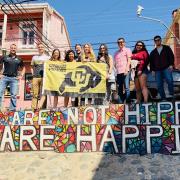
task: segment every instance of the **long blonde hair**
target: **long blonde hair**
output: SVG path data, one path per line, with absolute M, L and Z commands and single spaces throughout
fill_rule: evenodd
M 96 62 L 96 57 L 92 47 L 91 44 L 87 43 L 83 45 L 82 61 L 82 62 L 86 62 L 87 60 L 87 59 L 91 62 Z M 88 58 L 87 55 L 85 52 L 85 46 L 88 46 L 89 48 L 89 49 Z

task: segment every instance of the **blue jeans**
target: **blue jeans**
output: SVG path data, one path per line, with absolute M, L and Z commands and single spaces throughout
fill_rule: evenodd
M 155 74 L 157 84 L 159 95 L 160 93 L 161 99 L 165 99 L 166 97 L 164 89 L 164 79 L 165 79 L 168 85 L 168 88 L 169 94 L 173 96 L 174 95 L 174 91 L 173 80 L 172 71 L 168 68 L 165 69 L 160 71 L 156 71 Z
M 120 74 L 117 74 L 117 78 L 118 90 L 118 94 L 120 98 L 120 102 L 118 103 L 123 103 L 125 99 L 128 100 L 129 100 L 130 96 L 130 91 L 129 87 L 130 81 L 130 73 L 129 71 L 127 75 L 124 75 L 124 73 Z M 123 92 L 123 87 L 125 90 L 125 95 Z
M 16 104 L 17 98 L 16 98 L 18 90 L 18 79 L 15 78 L 17 77 L 11 77 L 3 76 L 1 80 L 0 81 L 0 108 L 2 108 L 2 99 L 4 95 L 5 90 L 8 85 L 10 86 L 10 93 L 11 97 L 10 102 L 10 106 L 9 110 L 16 110 Z

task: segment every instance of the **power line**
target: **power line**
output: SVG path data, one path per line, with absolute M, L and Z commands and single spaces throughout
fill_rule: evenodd
M 131 13 L 127 13 L 117 12 L 113 12 L 115 13 L 101 14 L 97 16 L 95 16 L 97 17 L 93 19 L 92 15 L 91 18 L 94 20 L 92 21 L 101 20 L 106 20 L 108 18 L 113 18 L 111 17 L 115 18 L 119 18 L 122 14 L 124 17 L 127 17 L 133 14 Z M 72 23 L 77 23 L 78 25 L 79 20 L 77 19 L 80 19 L 76 16 L 72 16 L 71 18 L 67 18 L 66 16 L 66 19 L 70 19 L 70 20 L 74 22 Z M 163 16 L 165 15 L 160 12 L 156 13 L 156 16 L 161 16 L 165 17 Z M 167 15 L 165 16 L 168 16 L 172 13 L 169 13 L 173 11 L 170 10 L 166 11 L 166 13 Z M 146 15 L 151 16 L 155 15 L 153 14 L 155 13 L 146 13 Z
M 104 42 L 95 42 L 89 43 L 93 46 L 97 46 L 103 43 L 105 43 L 107 45 L 112 45 L 117 44 L 117 41 L 106 42 L 102 41 Z M 140 41 L 138 40 L 148 43 L 146 42 L 155 41 L 151 38 L 149 39 L 142 39 L 134 40 L 126 41 L 126 44 L 129 44 L 134 43 L 134 44 L 138 41 Z M 61 48 L 68 47 L 70 46 L 68 46 L 66 45 L 68 44 L 57 44 L 58 48 Z M 69 47 L 72 48 L 75 48 L 75 45 L 73 45 Z M 78 42 L 78 44 L 86 44 L 84 43 Z M 174 37 L 171 37 L 171 39 L 174 39 Z M 151 46 L 155 46 L 153 45 L 148 45 Z M 167 38 L 163 38 L 161 39 L 165 39 Z M 85 42 L 88 43 L 90 42 Z M 130 45 L 129 47 L 131 47 Z
M 113 41 L 115 42 L 96 42 L 90 43 L 92 46 L 94 51 L 98 51 L 99 50 L 99 46 L 103 43 L 105 43 L 107 45 L 109 50 L 118 50 L 117 42 Z M 153 47 L 154 47 L 154 43 L 150 43 L 148 42 L 153 42 L 153 39 L 145 39 L 141 40 L 141 41 L 145 42 L 147 50 L 151 50 L 152 48 L 150 49 L 148 48 Z M 58 49 L 64 48 L 75 49 L 75 45 L 71 46 L 70 46 L 67 44 L 58 44 L 56 48 L 60 48 Z M 130 41 L 126 41 L 126 44 L 130 44 L 135 43 L 132 45 L 127 45 L 125 46 L 132 49 L 133 48 L 134 48 L 136 42 L 140 40 L 132 40 Z M 14 38 L 10 40 L 16 39 L 18 38 Z M 171 37 L 171 39 L 173 38 L 174 40 L 174 37 Z M 172 43 L 168 45 L 173 45 Z M 165 39 L 167 38 L 163 38 L 161 39 Z M 77 43 L 81 44 L 80 42 Z M 83 46 L 83 43 L 82 44 Z
M 86 26 L 87 22 L 89 24 L 96 24 L 98 21 L 98 23 L 101 22 L 101 23 L 110 21 L 111 23 L 113 19 L 114 20 L 118 20 L 121 24 L 121 22 L 126 21 L 126 22 L 130 20 L 133 21 L 131 20 L 135 20 L 138 18 L 136 17 L 126 17 L 122 19 L 119 19 L 119 15 L 115 17 L 114 16 L 110 18 L 111 17 L 107 18 L 103 17 L 105 18 L 97 18 L 92 21 L 94 22 L 90 22 L 88 21 L 83 24 L 81 24 L 81 26 L 85 24 Z M 163 18 L 162 19 L 170 16 L 169 15 L 169 14 L 164 15 L 164 13 L 161 17 L 160 15 L 159 18 Z M 71 21 L 71 25 L 76 25 L 76 19 L 75 21 Z
M 117 33 L 115 34 L 116 33 L 104 34 L 100 33 L 102 34 L 90 35 L 85 34 L 87 35 L 76 36 L 72 36 L 71 39 L 75 39 L 88 38 L 97 37 L 102 36 L 104 38 L 105 37 L 112 36 L 116 36 L 114 35 L 119 36 L 119 31 L 117 35 Z M 121 32 L 121 35 L 125 35 L 138 34 L 143 34 L 151 32 L 157 32 L 155 31 L 159 32 L 164 30 L 161 29 L 156 29 L 152 30 L 142 31 L 126 32 Z
M 79 27 L 84 28 L 88 27 L 89 28 L 91 26 L 97 26 L 95 27 L 99 26 L 112 25 L 118 25 L 129 22 L 129 23 L 134 22 L 137 20 L 137 17 L 132 17 L 134 18 L 126 18 L 121 20 L 121 19 L 117 21 L 113 21 L 112 23 L 112 19 L 98 20 L 95 21 L 90 23 L 89 22 L 83 23 L 80 24 L 71 22 L 72 23 L 68 25 L 71 25 L 73 27 Z M 169 15 L 165 16 L 162 17 L 164 18 L 159 17 L 160 19 L 164 19 L 165 17 L 169 17 Z M 140 22 L 145 21 L 141 19 L 141 20 L 138 21 Z
M 87 16 L 91 16 L 92 18 L 92 15 L 96 15 L 94 14 L 96 13 L 91 11 L 91 12 L 84 11 L 86 12 L 79 11 L 78 12 L 70 13 L 70 15 L 68 14 L 67 13 L 66 17 L 71 17 L 82 16 L 86 15 Z M 172 6 L 160 6 L 162 7 L 158 7 L 150 8 L 146 9 L 146 14 L 148 14 L 148 12 L 151 12 L 151 16 L 152 15 L 155 13 L 152 13 L 153 10 L 153 12 L 157 10 L 159 13 L 161 9 L 172 9 L 176 7 Z M 125 13 L 129 13 L 129 10 L 120 10 L 122 11 L 116 10 L 109 10 L 108 13 L 109 15 L 109 12 L 115 13 L 119 13 L 120 12 L 124 14 Z M 106 13 L 106 12 L 102 13 L 104 14 L 103 17 Z M 97 13 L 96 16 L 98 16 Z
M 57 44 L 57 46 L 61 47 L 59 48 L 65 47 L 69 48 L 69 44 Z M 94 46 L 97 46 L 101 44 L 102 43 L 96 42 L 92 43 L 90 43 Z M 106 42 L 106 44 L 111 45 L 115 44 L 117 42 Z M 137 41 L 128 41 L 125 43 L 134 43 Z M 146 39 L 144 40 L 143 41 L 147 42 L 145 41 L 149 42 L 147 41 L 152 41 L 152 39 Z M 10 5 L 6 2 L 8 1 L 5 1 L 8 6 Z M 10 0 L 10 2 L 14 2 L 11 0 Z M 29 21 L 25 21 L 26 23 Z M 16 14 L 18 13 L 13 13 Z M 70 46 L 73 47 L 75 46 Z M 18 9 L 19 11 L 19 8 Z

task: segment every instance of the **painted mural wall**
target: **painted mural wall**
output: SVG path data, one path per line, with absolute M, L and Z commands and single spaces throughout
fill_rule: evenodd
M 9 151 L 55 151 L 61 153 L 88 152 L 105 152 L 116 153 L 139 154 L 155 153 L 170 154 L 180 154 L 180 101 L 174 103 L 168 102 L 141 104 L 117 105 L 70 108 L 62 108 L 56 111 L 46 110 L 34 111 L 24 111 L 0 113 L 0 152 Z

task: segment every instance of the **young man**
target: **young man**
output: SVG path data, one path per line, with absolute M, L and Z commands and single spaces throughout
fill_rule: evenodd
M 42 95 L 41 98 L 39 105 L 38 107 L 38 100 L 40 93 L 42 93 L 43 74 L 44 65 L 45 61 L 49 60 L 50 58 L 47 54 L 46 56 L 44 45 L 41 43 L 40 43 L 37 45 L 39 54 L 34 56 L 33 57 L 31 62 L 31 66 L 32 66 L 31 70 L 33 77 L 32 87 L 33 91 L 32 105 L 31 106 L 33 110 L 38 108 L 42 108 L 43 105 L 46 99 L 46 95 Z
M 155 72 L 156 81 L 157 83 L 158 91 L 160 95 L 162 100 L 166 100 L 166 97 L 164 89 L 164 82 L 163 80 L 165 79 L 168 85 L 169 94 L 173 97 L 174 93 L 173 82 L 172 72 L 174 64 L 174 55 L 170 47 L 166 45 L 162 45 L 162 41 L 160 36 L 159 35 L 154 37 L 154 40 L 156 48 L 150 53 L 150 68 L 152 72 Z
M 7 56 L 3 56 L 0 61 L 1 66 L 1 70 L 3 65 L 4 67 L 3 72 L 0 76 L 1 77 L 0 88 L 0 109 L 2 109 L 2 100 L 5 90 L 8 85 L 10 86 L 10 92 L 11 96 L 10 101 L 10 105 L 9 110 L 11 111 L 15 111 L 16 109 L 16 105 L 18 89 L 18 80 L 24 76 L 24 73 L 25 69 L 23 65 L 23 61 L 16 55 L 17 47 L 14 43 L 10 47 L 10 54 Z M 18 71 L 22 70 L 21 73 Z
M 76 54 L 75 58 L 77 62 L 81 62 L 82 58 L 82 48 L 80 44 L 76 44 L 75 46 L 75 50 Z
M 81 62 L 82 58 L 82 49 L 81 44 L 76 44 L 75 47 L 76 56 L 75 57 L 76 62 Z M 76 97 L 74 102 L 73 100 L 72 102 L 72 106 L 78 107 L 79 101 L 79 97 Z
M 132 54 L 130 49 L 125 47 L 125 39 L 123 38 L 119 38 L 117 41 L 119 49 L 115 54 L 114 57 L 114 66 L 116 70 L 117 76 L 118 94 L 120 97 L 120 103 L 123 103 L 125 99 L 127 103 L 128 101 L 129 103 L 130 93 L 129 85 L 130 81 L 130 66 L 131 56 Z M 124 88 L 125 90 L 125 95 L 123 92 Z

